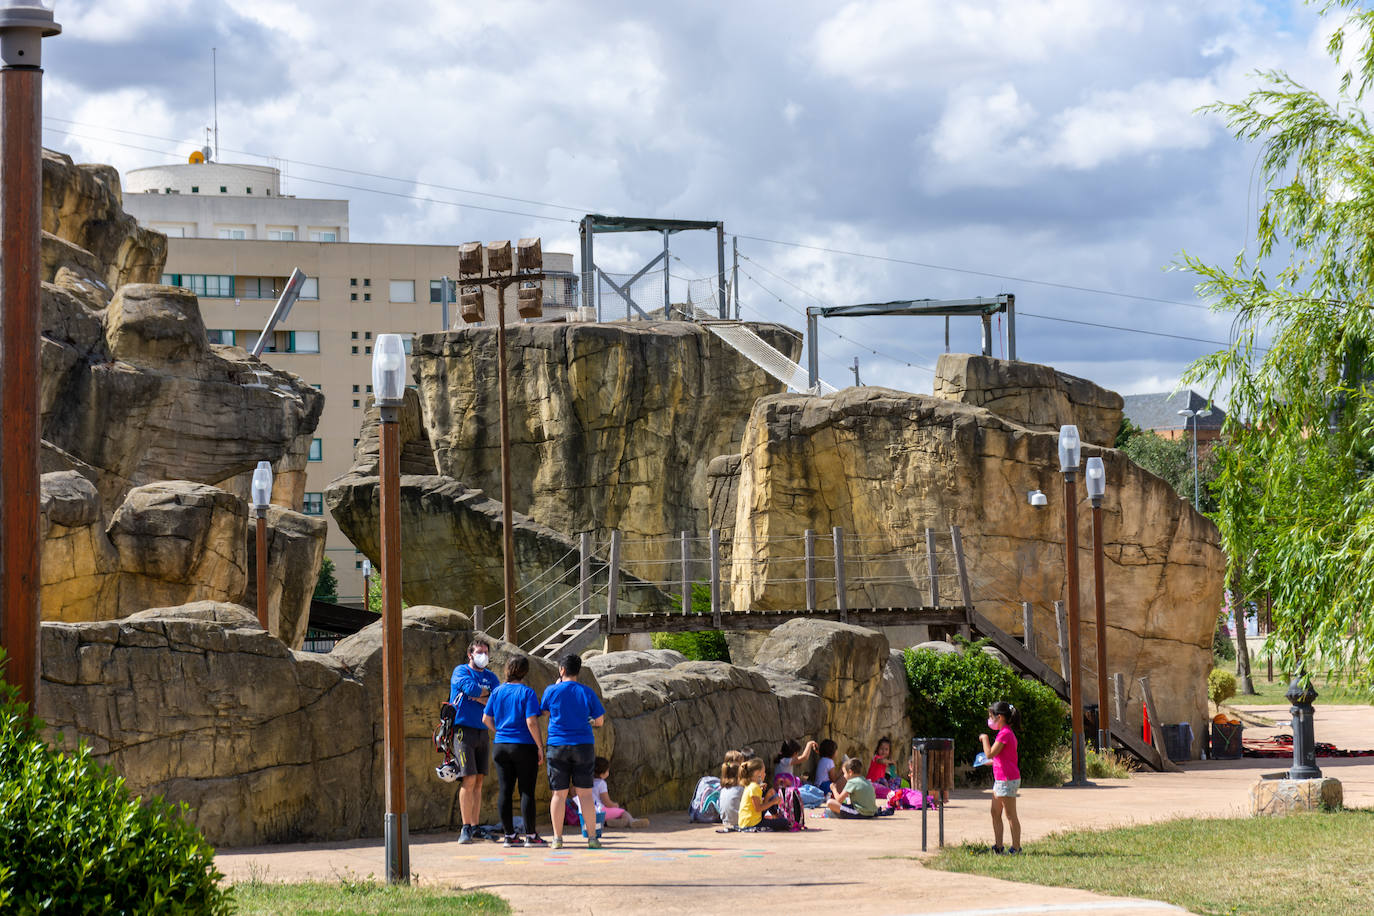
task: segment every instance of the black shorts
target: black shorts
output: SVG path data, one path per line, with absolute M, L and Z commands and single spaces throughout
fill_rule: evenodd
M 571 783 L 572 788 L 589 789 L 593 788 L 595 755 L 595 748 L 594 744 L 548 746 L 546 753 L 546 761 L 550 787 L 556 791 L 569 789 Z
M 489 746 L 489 732 L 485 726 L 457 726 L 454 731 L 453 746 L 454 755 L 458 766 L 460 777 L 479 775 L 484 776 L 488 774 L 490 761 Z

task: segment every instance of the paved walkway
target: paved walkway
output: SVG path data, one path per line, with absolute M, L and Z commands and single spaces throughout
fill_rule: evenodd
M 874 822 L 808 818 L 809 830 L 798 834 L 719 834 L 709 825 L 688 825 L 684 814 L 655 814 L 651 830 L 608 833 L 604 851 L 587 851 L 579 838 L 559 853 L 543 850 L 505 850 L 490 842 L 460 847 L 451 833 L 413 836 L 410 863 L 422 882 L 491 891 L 509 900 L 517 913 L 565 914 L 621 912 L 667 914 L 843 912 L 847 914 L 941 913 L 945 914 L 1108 913 L 1131 916 L 1183 911 L 1152 901 L 1129 901 L 1084 892 L 929 870 L 919 866 L 921 829 L 919 812 L 903 812 Z M 1023 789 L 1020 805 L 1026 841 L 1063 829 L 1106 827 L 1192 816 L 1246 816 L 1249 787 L 1260 774 L 1286 768 L 1284 760 L 1197 761 L 1175 774 L 1138 773 L 1128 780 L 1102 780 L 1092 788 Z M 216 863 L 232 879 L 296 880 L 382 873 L 381 840 L 225 850 Z M 1317 738 L 1347 748 L 1374 744 L 1374 707 L 1319 707 Z M 989 841 L 988 790 L 957 790 L 946 810 L 946 842 Z M 1342 780 L 1347 806 L 1374 807 L 1374 758 L 1319 759 L 1323 771 Z M 1266 707 L 1253 710 L 1281 721 L 1278 729 L 1246 729 L 1251 736 L 1286 731 L 1287 707 Z M 935 848 L 936 816 L 930 811 L 930 847 Z

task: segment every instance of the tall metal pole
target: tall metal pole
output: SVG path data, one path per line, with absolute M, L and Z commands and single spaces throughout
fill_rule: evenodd
M 504 640 L 514 646 L 518 645 L 516 624 L 514 550 L 510 440 L 508 411 L 506 330 L 504 317 L 506 284 L 498 284 L 498 377 L 500 418 L 503 533 L 504 596 L 505 601 Z
M 671 307 L 670 280 L 670 233 L 664 229 L 663 234 L 663 279 L 664 313 L 665 317 L 669 317 L 669 311 Z M 631 317 L 631 313 L 628 301 L 626 315 L 628 321 Z M 690 307 L 690 293 L 688 297 Z
M 1098 701 L 1098 749 L 1101 754 L 1110 748 L 1110 716 L 1108 704 L 1107 646 L 1103 559 L 1103 541 L 1101 497 L 1093 497 L 1092 502 L 1094 581 Z
M 739 282 L 738 278 L 739 270 L 738 236 L 732 236 L 733 261 L 731 286 L 734 302 L 734 316 L 735 320 L 740 320 L 741 314 L 740 309 Z
M 0 383 L 5 421 L 0 426 L 0 626 L 0 644 L 8 654 L 4 677 L 18 688 L 20 699 L 34 709 L 39 679 L 40 602 L 40 552 L 39 529 L 40 347 L 41 141 L 41 39 L 61 32 L 49 11 L 40 8 L 22 7 L 0 10 Z
M 1067 580 L 1069 669 L 1066 673 L 1069 680 L 1072 736 L 1071 759 L 1071 785 L 1081 785 L 1086 783 L 1080 642 L 1078 539 L 1076 488 L 1076 471 L 1064 471 L 1065 541 L 1065 560 Z
M 383 611 L 383 703 L 385 794 L 385 875 L 388 883 L 409 883 L 408 824 L 405 791 L 404 725 L 402 700 L 401 611 L 401 559 L 399 497 L 399 406 L 382 405 L 380 409 L 380 463 L 381 563 Z
M 718 256 L 717 262 L 718 266 L 717 276 L 718 292 L 719 317 L 723 320 L 730 318 L 727 300 L 724 253 L 724 222 L 718 222 L 716 227 Z
M 253 510 L 256 518 L 256 591 L 258 621 L 264 630 L 270 630 L 268 619 L 267 541 L 266 536 L 266 519 L 267 511 L 265 507 L 258 507 Z
M 808 387 L 815 393 L 819 393 L 818 315 L 808 307 L 807 318 L 808 378 Z
M 1197 423 L 1198 416 L 1195 412 L 1192 417 L 1193 433 L 1193 453 L 1194 495 L 1194 505 L 1195 511 L 1200 511 L 1200 495 L 1199 490 L 1198 467 Z
M 441 298 L 442 320 L 442 330 L 446 332 L 450 329 L 449 296 L 450 278 L 446 275 L 441 278 Z

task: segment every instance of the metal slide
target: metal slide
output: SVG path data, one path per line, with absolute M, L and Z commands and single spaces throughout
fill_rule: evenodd
M 745 324 L 731 321 L 703 320 L 703 324 L 718 338 L 733 348 L 771 376 L 787 385 L 791 390 L 821 394 L 833 394 L 837 391 L 835 387 L 819 379 L 815 390 L 809 384 L 808 371 L 769 344 Z

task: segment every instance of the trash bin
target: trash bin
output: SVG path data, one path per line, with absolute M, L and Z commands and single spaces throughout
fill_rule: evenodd
M 915 738 L 912 743 L 911 776 L 913 787 L 925 794 L 937 794 L 942 803 L 947 800 L 954 781 L 953 749 L 954 743 L 951 738 Z M 929 786 L 925 785 L 926 763 L 929 758 Z
M 1213 722 L 1211 727 L 1210 754 L 1213 759 L 1237 759 L 1243 757 L 1243 749 L 1242 736 L 1244 726 L 1240 724 L 1219 723 Z
M 1191 748 L 1193 737 L 1193 731 L 1189 722 L 1173 724 L 1166 724 L 1158 727 L 1164 732 L 1167 754 L 1170 760 L 1176 762 L 1183 762 L 1192 759 Z

